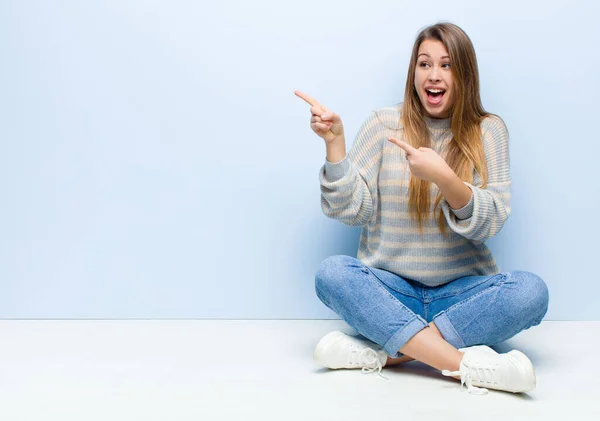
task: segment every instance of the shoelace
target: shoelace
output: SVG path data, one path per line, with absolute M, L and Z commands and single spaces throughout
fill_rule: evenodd
M 463 385 L 466 385 L 467 389 L 470 394 L 479 395 L 484 395 L 488 393 L 488 389 L 473 386 L 472 381 L 471 373 L 466 371 L 455 371 L 443 370 L 442 373 L 445 376 L 460 376 L 461 382 L 460 390 L 462 391 Z
M 374 349 L 368 348 L 364 348 L 358 355 L 358 361 L 362 367 L 362 374 L 368 374 L 372 373 L 376 370 L 378 370 L 378 375 L 385 379 L 389 381 L 389 378 L 381 373 L 383 367 L 378 355 Z

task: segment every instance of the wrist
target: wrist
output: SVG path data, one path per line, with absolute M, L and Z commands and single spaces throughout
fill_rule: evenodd
M 329 162 L 333 163 L 337 163 L 341 161 L 345 158 L 346 154 L 345 139 L 341 137 L 341 139 L 330 142 L 326 144 L 326 158 Z
M 432 182 L 435 184 L 441 189 L 450 185 L 456 183 L 457 180 L 462 183 L 462 182 L 452 169 L 448 167 L 445 171 L 441 172 L 437 178 Z
M 464 207 L 470 202 L 473 194 L 472 190 L 450 169 L 450 172 L 446 173 L 440 178 L 438 183 L 436 183 L 442 195 L 446 200 L 452 209 L 456 210 Z

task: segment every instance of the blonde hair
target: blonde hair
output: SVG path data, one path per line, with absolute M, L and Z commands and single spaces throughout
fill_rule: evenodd
M 414 147 L 430 147 L 430 134 L 424 119 L 425 110 L 414 87 L 415 73 L 418 51 L 422 42 L 426 40 L 436 40 L 442 42 L 447 50 L 450 58 L 455 102 L 451 110 L 451 128 L 453 137 L 448 146 L 445 160 L 461 180 L 473 183 L 473 169 L 477 171 L 483 181 L 483 188 L 487 183 L 488 177 L 481 135 L 480 122 L 487 116 L 492 115 L 484 110 L 480 97 L 478 68 L 475 52 L 470 39 L 462 29 L 452 23 L 439 23 L 421 30 L 415 41 L 410 60 L 401 117 L 401 124 L 404 129 L 404 140 Z M 411 175 L 409 190 L 409 212 L 416 220 L 422 233 L 424 219 L 439 207 L 442 196 L 441 192 L 438 193 L 433 209 L 430 209 L 430 195 L 431 183 Z M 447 225 L 440 206 L 438 220 L 440 232 L 446 234 Z

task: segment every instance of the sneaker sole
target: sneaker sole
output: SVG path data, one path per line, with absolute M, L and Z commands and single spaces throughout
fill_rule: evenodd
M 536 378 L 534 368 L 529 358 L 523 353 L 517 350 L 513 350 L 508 353 L 512 360 L 521 367 L 526 374 L 529 380 L 524 387 L 518 390 L 511 391 L 514 393 L 520 393 L 527 392 L 533 390 L 536 386 Z
M 327 364 L 323 357 L 327 352 L 328 348 L 335 343 L 341 338 L 345 336 L 344 332 L 338 331 L 332 331 L 323 337 L 318 343 L 315 349 L 313 356 L 314 361 L 328 368 L 333 369 L 338 369 L 342 367 L 334 367 Z

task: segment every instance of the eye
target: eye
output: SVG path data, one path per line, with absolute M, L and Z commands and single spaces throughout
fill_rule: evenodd
M 421 67 L 424 67 L 428 65 L 428 63 L 426 62 L 423 62 L 419 63 L 420 68 Z
M 446 68 L 450 68 L 450 63 L 445 63 L 441 66 L 446 66 Z

